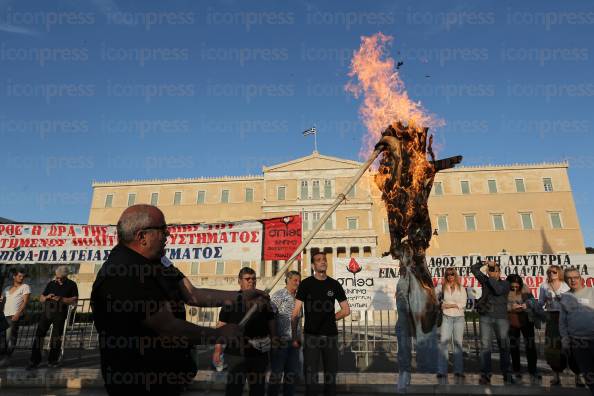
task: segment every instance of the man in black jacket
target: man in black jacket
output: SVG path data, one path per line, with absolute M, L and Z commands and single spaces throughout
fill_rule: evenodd
M 481 285 L 482 291 L 481 297 L 476 304 L 480 319 L 481 354 L 480 358 L 481 368 L 481 377 L 479 381 L 480 385 L 489 385 L 491 380 L 491 356 L 492 334 L 494 330 L 499 348 L 500 358 L 500 367 L 505 383 L 510 384 L 514 382 L 510 369 L 510 347 L 508 334 L 509 326 L 507 315 L 507 299 L 510 288 L 509 283 L 501 279 L 501 266 L 494 261 L 484 261 L 471 265 L 471 271 Z M 484 265 L 487 270 L 487 276 L 480 270 Z
M 118 245 L 113 248 L 108 259 L 103 265 L 94 283 L 91 298 L 95 326 L 99 334 L 101 370 L 107 392 L 111 396 L 163 395 L 172 396 L 179 395 L 194 376 L 194 368 L 188 354 L 191 345 L 231 341 L 242 333 L 235 323 L 215 329 L 197 326 L 183 320 L 179 298 L 181 293 L 184 303 L 199 306 L 222 306 L 241 299 L 245 304 L 257 303 L 263 293 L 256 290 L 240 295 L 236 292 L 194 288 L 190 281 L 164 258 L 169 231 L 163 213 L 156 207 L 148 205 L 133 205 L 123 212 L 117 225 Z

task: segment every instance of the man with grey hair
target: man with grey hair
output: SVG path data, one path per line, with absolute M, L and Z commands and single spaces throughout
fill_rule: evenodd
M 559 324 L 562 346 L 567 356 L 573 354 L 581 372 L 585 379 L 586 384 L 594 396 L 594 288 L 590 287 L 584 287 L 584 282 L 578 270 L 573 268 L 565 271 L 564 277 L 570 287 L 570 291 L 561 295 L 560 302 L 561 307 Z
M 190 281 L 165 258 L 165 251 L 169 230 L 163 214 L 157 207 L 149 205 L 134 205 L 124 210 L 117 224 L 119 244 L 112 249 L 108 259 L 103 265 L 93 285 L 91 301 L 94 317 L 94 323 L 99 335 L 101 371 L 108 395 L 178 395 L 195 376 L 188 353 L 191 345 L 232 341 L 241 335 L 239 325 L 229 324 L 216 329 L 198 326 L 182 320 L 185 312 L 178 312 L 184 304 L 206 307 L 230 305 L 241 299 L 248 307 L 252 304 L 262 304 L 267 297 L 263 292 L 255 290 L 240 294 L 236 292 L 194 288 Z
M 48 367 L 58 367 L 61 351 L 62 335 L 68 311 L 68 307 L 76 303 L 78 299 L 78 289 L 76 283 L 68 278 L 69 270 L 67 266 L 61 265 L 56 268 L 55 273 L 55 278 L 50 281 L 45 288 L 40 297 L 40 301 L 43 305 L 43 312 L 36 331 L 29 364 L 26 369 L 33 369 L 37 367 L 41 361 L 41 349 L 45 336 L 51 325 L 53 325 L 50 340 L 50 350 L 48 358 Z

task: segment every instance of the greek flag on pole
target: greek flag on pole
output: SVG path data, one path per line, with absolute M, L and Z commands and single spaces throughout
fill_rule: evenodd
M 303 132 L 303 136 L 311 135 L 312 134 L 316 134 L 317 132 L 316 128 L 314 127 L 311 128 L 304 131 Z

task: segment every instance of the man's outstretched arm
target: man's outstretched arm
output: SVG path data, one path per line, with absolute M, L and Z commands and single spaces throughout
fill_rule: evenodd
M 168 303 L 163 303 L 157 312 L 144 321 L 144 325 L 155 332 L 160 336 L 168 338 L 177 343 L 185 342 L 189 345 L 199 345 L 208 344 L 225 343 L 232 339 L 238 338 L 241 334 L 241 328 L 236 324 L 226 324 L 220 327 L 214 329 L 208 327 L 198 326 L 186 321 L 175 318 Z
M 184 297 L 184 300 L 187 304 L 200 307 L 218 307 L 226 305 L 231 305 L 237 302 L 238 298 L 243 298 L 248 304 L 253 301 L 261 300 L 263 302 L 270 298 L 267 293 L 260 290 L 247 290 L 240 293 L 237 291 L 227 291 L 212 289 L 195 288 L 187 277 L 185 277 L 179 281 L 179 286 Z

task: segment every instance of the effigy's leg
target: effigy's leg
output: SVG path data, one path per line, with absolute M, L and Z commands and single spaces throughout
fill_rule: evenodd
M 428 316 L 427 307 L 432 304 L 428 304 L 430 297 L 424 288 L 416 277 L 410 275 L 409 288 L 409 300 L 410 310 L 415 322 L 415 332 L 413 335 L 415 338 L 416 360 L 417 372 L 430 373 L 436 373 L 437 367 L 437 361 L 435 358 L 437 355 L 438 347 L 436 327 L 433 323 L 429 329 L 424 329 L 422 321 L 427 314 Z
M 410 375 L 412 368 L 412 319 L 410 315 L 409 303 L 408 301 L 410 273 L 407 273 L 406 267 L 402 266 L 400 272 L 400 277 L 397 284 L 396 301 L 397 312 L 396 333 L 398 348 L 397 356 L 399 369 L 398 386 L 398 392 L 405 392 L 410 382 Z

